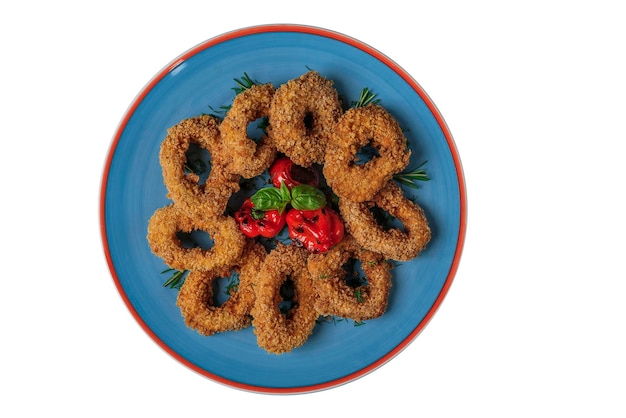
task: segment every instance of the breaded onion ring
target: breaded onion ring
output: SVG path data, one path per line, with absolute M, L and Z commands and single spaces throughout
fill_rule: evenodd
M 276 154 L 276 148 L 272 140 L 265 135 L 258 143 L 248 137 L 248 125 L 257 119 L 269 115 L 270 104 L 275 91 L 274 87 L 270 83 L 261 85 L 253 85 L 237 95 L 220 126 L 224 147 L 230 159 L 228 163 L 229 170 L 246 178 L 252 178 L 262 173 L 274 161 Z
M 382 254 L 388 258 L 399 261 L 407 261 L 415 257 L 426 247 L 431 237 L 431 231 L 422 208 L 404 196 L 400 187 L 392 180 L 387 183 L 374 197 L 372 201 L 357 203 L 347 199 L 339 199 L 339 208 L 345 223 L 346 230 L 365 248 Z M 370 210 L 374 205 L 386 211 L 401 222 L 404 230 L 393 228 L 386 230 L 376 222 L 373 214 Z
M 323 172 L 327 182 L 338 196 L 357 202 L 369 200 L 391 179 L 393 175 L 403 170 L 409 164 L 410 151 L 407 147 L 407 141 L 397 121 L 381 106 L 371 104 L 363 107 L 351 108 L 346 111 L 334 128 L 332 137 L 326 149 Z M 363 164 L 356 164 L 357 154 L 361 148 L 371 144 L 377 151 L 379 155 Z
M 322 316 L 332 315 L 359 321 L 377 318 L 384 314 L 387 308 L 389 294 L 392 283 L 391 264 L 380 254 L 364 249 L 352 236 L 345 236 L 343 241 L 324 254 L 311 255 L 308 260 L 308 264 L 318 296 L 315 305 L 318 314 Z M 360 260 L 362 270 L 367 280 L 367 284 L 354 287 L 347 284 L 345 279 L 347 272 L 343 267 L 351 259 Z
M 228 300 L 220 306 L 215 306 L 213 288 L 214 281 L 231 273 L 230 268 L 224 271 L 217 269 L 205 272 L 199 271 L 190 272 L 178 293 L 177 304 L 187 326 L 198 331 L 202 335 L 209 336 L 216 333 L 242 329 L 250 325 L 251 319 L 250 312 L 254 304 L 255 296 L 254 288 L 258 272 L 266 255 L 265 249 L 259 244 L 251 240 L 247 244 L 241 257 L 234 269 L 239 275 L 239 283 L 235 290 L 231 290 Z
M 315 291 L 307 266 L 308 250 L 291 245 L 278 244 L 276 248 L 266 257 L 259 274 L 256 289 L 256 300 L 252 310 L 254 332 L 257 337 L 257 344 L 269 352 L 278 354 L 288 352 L 304 344 L 312 332 L 318 316 L 314 307 Z M 282 300 L 280 292 L 281 285 L 289 278 L 294 284 L 294 296 L 292 300 L 292 307 L 286 315 L 280 312 L 279 304 Z
M 166 137 L 162 143 L 159 156 L 165 185 L 169 192 L 168 196 L 183 210 L 191 216 L 197 217 L 218 216 L 224 213 L 228 200 L 233 193 L 239 190 L 239 177 L 224 170 L 224 160 L 217 118 L 203 114 L 203 116 L 189 118 L 170 128 Z M 204 184 L 199 184 L 199 175 L 192 173 L 186 173 L 185 166 L 187 159 L 187 153 L 192 142 L 209 151 L 212 161 L 212 167 L 208 178 Z
M 147 238 L 152 251 L 156 255 L 162 258 L 169 267 L 180 270 L 194 270 L 207 271 L 222 268 L 229 268 L 236 263 L 242 253 L 245 243 L 245 238 L 239 229 L 235 220 L 231 217 L 223 216 L 210 219 L 204 219 L 192 218 L 174 204 L 157 209 L 149 220 Z M 210 249 L 194 248 L 185 248 L 177 235 L 179 232 L 188 233 L 199 230 L 208 233 L 214 244 Z
M 330 139 L 332 129 L 342 113 L 341 103 L 332 81 L 320 76 L 317 72 L 311 71 L 299 77 L 282 84 L 276 91 L 270 107 L 270 125 L 268 133 L 274 140 L 278 149 L 298 165 L 308 167 L 315 163 L 323 163 L 327 144 Z

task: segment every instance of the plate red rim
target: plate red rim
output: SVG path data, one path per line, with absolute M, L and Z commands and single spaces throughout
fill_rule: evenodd
M 100 192 L 100 226 L 102 242 L 107 264 L 119 293 L 130 312 L 147 334 L 165 351 L 192 370 L 221 384 L 247 391 L 275 394 L 296 394 L 320 391 L 342 385 L 355 380 L 377 369 L 399 354 L 403 350 L 416 338 L 430 321 L 439 308 L 450 288 L 458 269 L 464 246 L 467 224 L 467 200 L 465 179 L 458 151 L 449 128 L 434 103 L 421 87 L 407 72 L 391 59 L 374 48 L 354 38 L 332 30 L 311 26 L 292 24 L 269 24 L 246 27 L 227 32 L 207 40 L 186 51 L 167 65 L 152 78 L 135 98 L 125 113 L 115 132 L 104 166 Z M 460 219 L 456 249 L 448 275 L 437 298 L 424 318 L 412 332 L 392 350 L 373 363 L 351 374 L 332 381 L 306 386 L 286 388 L 275 388 L 256 386 L 232 381 L 207 371 L 188 361 L 170 348 L 149 328 L 134 308 L 123 290 L 112 260 L 106 232 L 105 215 L 105 206 L 108 175 L 116 148 L 128 122 L 148 93 L 168 74 L 179 65 L 195 55 L 218 44 L 234 39 L 246 36 L 272 32 L 285 32 L 302 33 L 321 36 L 336 40 L 362 50 L 383 63 L 396 73 L 421 97 L 441 128 L 451 153 L 455 165 L 459 189 Z

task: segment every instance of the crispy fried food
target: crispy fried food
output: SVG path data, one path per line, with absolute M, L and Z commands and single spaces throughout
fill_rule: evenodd
M 397 122 L 382 106 L 371 104 L 363 107 L 351 108 L 346 111 L 335 126 L 330 140 L 326 148 L 323 172 L 327 182 L 338 196 L 356 202 L 362 202 L 368 200 L 390 180 L 394 174 L 403 170 L 409 163 L 410 151 L 407 147 L 407 141 Z M 379 155 L 362 164 L 356 164 L 357 154 L 363 147 L 370 145 L 377 150 Z
M 318 295 L 315 304 L 318 315 L 325 316 L 331 315 L 360 321 L 377 318 L 384 314 L 387 308 L 390 289 L 392 285 L 391 264 L 385 260 L 382 255 L 365 249 L 350 235 L 344 237 L 343 241 L 324 254 L 317 254 L 309 256 L 307 265 L 312 276 L 314 285 Z M 348 271 L 343 267 L 352 260 L 359 260 L 367 282 L 353 287 L 346 282 Z
M 277 354 L 288 352 L 304 344 L 312 332 L 318 317 L 314 305 L 316 295 L 310 274 L 307 268 L 308 250 L 291 245 L 278 244 L 276 248 L 267 256 L 261 268 L 256 287 L 256 300 L 252 310 L 254 332 L 257 337 L 257 344 L 269 352 Z M 280 292 L 281 285 L 289 278 L 294 284 L 294 294 L 291 309 L 285 314 L 280 312 L 279 305 L 282 300 Z
M 345 222 L 345 228 L 356 240 L 360 244 L 365 248 L 382 254 L 388 258 L 399 261 L 407 261 L 415 257 L 426 247 L 431 237 L 431 231 L 422 208 L 404 196 L 400 187 L 391 179 L 370 201 L 359 203 L 346 199 L 339 199 L 339 207 Z M 393 228 L 386 230 L 378 224 L 371 210 L 374 205 L 380 208 L 399 220 L 403 224 L 404 230 Z
M 209 271 L 214 269 L 229 268 L 235 264 L 241 255 L 245 244 L 245 238 L 232 217 L 224 216 L 216 217 L 211 219 L 191 217 L 175 205 L 173 204 L 156 210 L 149 221 L 147 238 L 152 251 L 156 255 L 162 258 L 169 267 L 180 270 L 192 270 Z M 209 249 L 203 249 L 199 247 L 185 248 L 177 233 L 190 233 L 197 230 L 207 232 L 215 244 Z
M 231 269 L 216 269 L 209 271 L 194 271 L 190 272 L 179 292 L 177 302 L 186 325 L 206 337 L 216 333 L 242 329 L 250 325 L 251 319 L 250 313 L 255 299 L 254 287 L 256 283 L 256 278 L 266 255 L 265 249 L 259 244 L 251 240 L 246 244 L 241 258 L 233 270 L 239 273 L 239 282 L 236 289 L 231 290 L 229 299 L 220 306 L 215 306 L 213 288 L 214 281 L 221 277 L 228 277 L 231 273 Z
M 330 139 L 332 129 L 342 113 L 341 103 L 332 81 L 325 78 L 315 71 L 310 71 L 299 77 L 291 80 L 277 88 L 270 107 L 270 125 L 268 133 L 274 140 L 279 151 L 288 156 L 294 163 L 304 167 L 309 167 L 315 163 L 323 163 L 327 144 Z
M 225 148 L 230 158 L 228 165 L 229 170 L 246 178 L 251 178 L 260 174 L 269 167 L 276 157 L 276 148 L 271 138 L 265 136 L 257 142 L 248 137 L 248 125 L 259 118 L 269 116 L 270 104 L 275 91 L 274 87 L 270 83 L 261 85 L 253 85 L 236 96 L 231 106 L 220 125 L 220 130 Z
M 222 215 L 225 211 L 228 200 L 233 193 L 239 190 L 239 176 L 224 170 L 224 159 L 219 129 L 219 121 L 212 116 L 204 115 L 197 117 L 189 118 L 170 128 L 166 137 L 162 143 L 159 156 L 165 185 L 169 192 L 168 196 L 184 211 L 190 216 L 203 218 Z M 199 184 L 199 176 L 194 173 L 187 173 L 185 167 L 187 160 L 187 153 L 192 142 L 210 152 L 212 163 L 211 172 L 204 184 Z
M 360 321 L 378 318 L 387 310 L 392 281 L 390 260 L 407 261 L 417 256 L 431 240 L 431 232 L 422 207 L 407 199 L 392 178 L 408 166 L 410 155 L 406 139 L 398 123 L 383 107 L 373 104 L 351 108 L 344 113 L 334 83 L 313 70 L 274 88 L 272 84 L 253 84 L 237 94 L 223 121 L 207 115 L 185 119 L 169 129 L 161 147 L 159 156 L 165 185 L 172 203 L 155 211 L 148 223 L 147 239 L 153 253 L 173 269 L 190 271 L 175 301 L 186 325 L 205 336 L 252 327 L 258 346 L 270 353 L 281 354 L 302 346 L 312 333 L 319 316 L 335 316 Z M 289 163 L 303 169 L 320 169 L 315 165 L 321 164 L 326 183 L 338 197 L 341 236 L 327 252 L 313 253 L 298 244 L 292 232 L 305 233 L 301 224 L 287 222 L 292 245 L 278 243 L 269 253 L 261 243 L 243 235 L 234 218 L 225 213 L 230 197 L 240 190 L 239 181 L 260 176 L 267 168 L 273 181 L 280 177 L 270 169 L 278 154 L 284 154 Z M 211 155 L 211 170 L 203 183 L 199 174 L 187 172 L 193 144 Z M 239 273 L 239 282 L 225 303 L 217 305 L 214 292 L 215 281 Z M 336 232 L 329 218 L 308 218 L 320 230 L 306 236 L 308 240 L 318 238 L 312 247 L 323 245 L 320 232 Z M 208 248 L 184 244 L 182 235 L 205 231 L 214 243 Z M 402 222 L 402 228 L 386 228 L 375 220 L 373 209 L 385 211 Z M 250 138 L 249 125 L 264 116 L 268 118 L 267 133 L 258 141 Z M 368 148 L 375 156 L 364 162 L 358 160 Z M 249 215 L 262 224 L 264 216 L 258 211 Z M 290 167 L 287 174 L 296 176 Z

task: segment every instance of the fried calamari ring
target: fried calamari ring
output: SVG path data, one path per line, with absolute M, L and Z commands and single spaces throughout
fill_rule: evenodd
M 239 177 L 224 170 L 224 161 L 218 120 L 212 116 L 205 115 L 197 117 L 189 118 L 170 128 L 166 137 L 162 143 L 159 156 L 165 185 L 169 192 L 168 196 L 183 210 L 191 216 L 197 217 L 218 216 L 224 213 L 228 200 L 233 193 L 239 190 Z M 212 161 L 212 166 L 210 174 L 204 184 L 199 184 L 199 175 L 186 172 L 187 152 L 193 142 L 210 153 Z
M 221 332 L 240 330 L 250 325 L 251 319 L 250 312 L 254 304 L 255 296 L 254 287 L 256 283 L 256 277 L 266 255 L 265 249 L 259 244 L 251 240 L 247 244 L 240 259 L 234 269 L 239 275 L 239 283 L 235 290 L 231 290 L 229 298 L 220 306 L 215 306 L 213 285 L 214 281 L 231 273 L 230 268 L 224 271 L 217 269 L 205 272 L 199 271 L 190 272 L 178 293 L 177 304 L 187 326 L 198 331 L 202 335 L 208 336 Z
M 339 208 L 345 223 L 346 230 L 365 248 L 382 254 L 388 258 L 399 261 L 407 261 L 415 257 L 426 247 L 431 237 L 431 231 L 422 208 L 404 196 L 400 187 L 392 180 L 387 183 L 374 197 L 372 201 L 357 203 L 347 199 L 339 199 Z M 374 205 L 380 208 L 399 220 L 402 224 L 404 230 L 393 228 L 386 230 L 378 224 L 371 210 Z
M 342 113 L 341 103 L 332 81 L 323 77 L 316 72 L 310 71 L 299 77 L 289 81 L 277 88 L 270 107 L 270 124 L 268 132 L 275 142 L 278 149 L 290 158 L 296 164 L 307 168 L 314 163 L 324 163 L 326 145 L 330 139 L 332 129 Z
M 311 255 L 308 260 L 308 264 L 318 296 L 314 305 L 319 315 L 324 316 L 331 315 L 360 321 L 377 318 L 383 315 L 387 309 L 389 293 L 392 283 L 391 264 L 380 254 L 365 249 L 350 235 L 344 237 L 343 241 L 324 254 Z M 361 261 L 361 268 L 367 280 L 367 284 L 354 287 L 346 282 L 347 271 L 342 267 L 352 259 Z
M 307 266 L 308 250 L 291 245 L 278 244 L 276 248 L 266 257 L 259 274 L 256 289 L 256 299 L 252 311 L 254 331 L 259 346 L 271 353 L 280 354 L 301 346 L 306 342 L 316 323 L 317 315 L 314 305 L 316 294 Z M 283 300 L 279 290 L 288 278 L 294 283 L 294 295 L 291 308 L 286 314 L 280 313 L 279 304 Z
M 258 142 L 248 137 L 248 124 L 262 117 L 269 116 L 269 109 L 275 90 L 270 83 L 261 85 L 254 85 L 238 94 L 233 101 L 232 105 L 226 114 L 224 119 L 220 125 L 220 129 L 224 146 L 230 158 L 228 168 L 233 172 L 245 178 L 252 178 L 262 173 L 272 163 L 276 155 L 276 148 L 273 142 L 269 137 L 265 136 Z
M 169 267 L 180 270 L 194 270 L 207 271 L 222 268 L 228 268 L 235 264 L 241 255 L 245 244 L 245 238 L 239 229 L 235 220 L 231 217 L 224 216 L 208 219 L 192 218 L 174 204 L 157 209 L 149 220 L 147 238 L 152 251 L 156 255 L 162 258 Z M 180 233 L 190 233 L 194 231 L 203 231 L 208 233 L 214 244 L 210 249 L 203 249 L 199 247 L 185 248 L 178 235 Z
M 410 151 L 407 147 L 407 141 L 397 121 L 381 106 L 371 104 L 363 107 L 351 108 L 346 111 L 334 128 L 332 138 L 328 143 L 326 150 L 323 172 L 328 184 L 338 196 L 357 202 L 369 200 L 391 179 L 393 175 L 403 170 L 409 164 Z M 357 164 L 357 153 L 364 147 L 370 145 L 375 149 L 379 155 L 362 164 Z

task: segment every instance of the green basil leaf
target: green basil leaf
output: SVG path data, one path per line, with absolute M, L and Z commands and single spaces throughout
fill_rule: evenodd
M 284 181 L 281 181 L 279 190 L 282 198 L 285 201 L 289 202 L 291 199 L 291 194 L 289 189 L 285 183 Z
M 270 187 L 263 188 L 257 191 L 251 198 L 253 204 L 255 209 L 263 211 L 272 210 L 277 210 L 282 214 L 291 198 L 289 190 L 283 183 L 280 188 Z
M 314 210 L 322 208 L 326 205 L 326 198 L 322 191 L 313 186 L 307 185 L 297 185 L 291 189 L 291 203 L 292 207 L 298 210 Z
M 251 200 L 254 205 L 255 209 L 266 211 L 267 210 L 278 209 L 281 205 L 282 200 L 283 200 L 279 189 L 272 187 L 268 187 L 258 190 L 252 197 L 251 195 Z

